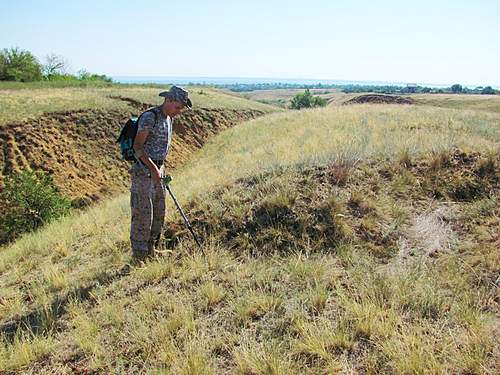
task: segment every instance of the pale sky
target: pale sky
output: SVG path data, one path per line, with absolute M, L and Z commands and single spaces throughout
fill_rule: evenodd
M 41 61 L 50 53 L 64 55 L 74 71 L 84 68 L 90 72 L 115 76 L 171 76 L 300 78 L 450 84 L 500 86 L 500 0 L 464 0 L 374 1 L 281 0 L 225 1 L 107 0 L 1 0 L 0 5 L 0 49 L 16 46 L 33 52 Z

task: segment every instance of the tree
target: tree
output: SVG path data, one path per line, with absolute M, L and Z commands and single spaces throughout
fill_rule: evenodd
M 299 93 L 294 96 L 291 101 L 291 108 L 294 109 L 308 108 L 311 107 L 311 96 L 309 89 L 306 89 L 304 93 Z
M 325 99 L 318 96 L 312 96 L 309 90 L 310 89 L 306 89 L 304 93 L 298 93 L 292 98 L 290 108 L 294 109 L 309 108 L 319 106 L 324 106 L 328 103 Z
M 481 94 L 488 95 L 492 95 L 496 94 L 496 92 L 491 86 L 487 86 L 485 87 L 481 90 Z
M 459 84 L 455 84 L 451 86 L 451 91 L 454 93 L 461 93 L 462 91 L 462 86 Z
M 68 64 L 67 60 L 63 56 L 54 54 L 46 55 L 45 59 L 46 63 L 43 66 L 43 72 L 45 76 L 49 79 L 55 76 L 66 75 L 68 72 Z
M 19 81 L 25 82 L 42 80 L 42 68 L 36 57 L 30 52 L 21 50 L 17 47 L 13 48 L 0 50 L 0 80 Z

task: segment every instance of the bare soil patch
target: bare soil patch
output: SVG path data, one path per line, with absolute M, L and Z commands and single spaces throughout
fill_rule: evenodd
M 343 105 L 356 104 L 363 104 L 367 103 L 376 104 L 414 104 L 413 100 L 409 98 L 405 98 L 400 96 L 394 95 L 372 94 L 363 95 L 357 96 L 343 103 Z

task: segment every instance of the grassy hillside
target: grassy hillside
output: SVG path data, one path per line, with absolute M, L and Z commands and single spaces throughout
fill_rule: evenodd
M 63 88 L 31 87 L 27 89 L 17 88 L 3 89 L 0 85 L 0 127 L 8 123 L 17 122 L 28 119 L 34 119 L 47 112 L 69 111 L 87 109 L 116 110 L 128 112 L 132 109 L 127 102 L 120 100 L 118 96 L 131 98 L 143 103 L 160 104 L 163 99 L 157 95 L 161 90 L 165 90 L 166 86 L 162 89 L 158 88 L 123 85 L 116 85 L 109 87 L 67 87 Z M 208 108 L 247 109 L 253 109 L 266 112 L 277 111 L 276 107 L 234 96 L 215 89 L 195 87 L 188 87 L 194 106 Z
M 496 113 L 500 113 L 500 95 L 471 95 L 459 94 L 415 94 L 413 95 L 400 95 L 404 98 L 408 98 L 414 101 L 416 105 L 434 106 L 444 108 L 466 110 L 476 110 Z M 258 90 L 240 94 L 244 97 L 261 102 L 287 107 L 289 107 L 292 97 L 298 93 L 303 93 L 304 89 L 276 89 L 274 90 Z M 347 94 L 336 90 L 320 89 L 312 89 L 311 93 L 327 99 L 330 105 L 336 106 L 344 104 L 348 100 L 364 94 L 354 93 Z
M 226 131 L 207 145 L 196 159 L 180 174 L 178 184 L 191 186 L 186 192 L 201 192 L 223 183 L 228 183 L 234 179 L 294 165 L 314 166 L 337 162 L 351 164 L 361 160 L 370 160 L 374 158 L 402 158 L 430 152 L 438 153 L 455 147 L 486 152 L 498 148 L 500 137 L 500 118 L 493 114 L 413 106 L 383 105 L 357 105 L 272 114 L 250 122 L 245 126 Z
M 128 195 L 118 198 L 52 224 L 0 251 L 0 322 L 3 344 L 0 348 L 0 371 L 83 373 L 93 372 L 202 374 L 219 373 L 259 374 L 384 373 L 498 373 L 498 305 L 495 282 L 500 265 L 497 251 L 500 119 L 494 114 L 411 106 L 362 105 L 269 115 L 223 132 L 197 153 L 193 161 L 175 173 L 173 186 L 204 243 L 204 253 L 196 248 L 171 205 L 162 256 L 141 266 L 129 266 L 128 230 L 129 220 Z
M 0 85 L 0 190 L 7 176 L 25 169 L 43 170 L 53 175 L 56 184 L 62 194 L 71 199 L 76 206 L 82 206 L 101 198 L 125 191 L 128 187 L 128 163 L 122 161 L 115 140 L 127 119 L 162 101 L 157 93 L 166 88 L 123 85 L 53 88 L 45 85 L 19 84 L 9 89 L 3 89 L 4 83 Z M 185 111 L 174 123 L 174 132 L 178 135 L 173 138 L 172 153 L 166 166 L 173 168 L 186 161 L 194 151 L 202 145 L 208 137 L 239 122 L 281 109 L 215 90 L 197 87 L 190 88 L 194 104 L 193 111 Z
M 441 94 L 433 94 L 431 95 L 411 95 L 410 98 L 414 99 L 417 104 L 428 105 L 445 108 L 478 110 L 497 113 L 500 113 L 500 95 L 463 95 Z

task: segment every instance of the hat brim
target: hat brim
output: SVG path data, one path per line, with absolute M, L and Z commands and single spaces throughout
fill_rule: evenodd
M 190 109 L 192 109 L 192 103 L 190 99 L 188 98 L 184 101 L 180 101 L 184 106 Z M 172 97 L 169 91 L 167 91 L 159 93 L 159 96 L 166 98 L 171 99 Z

